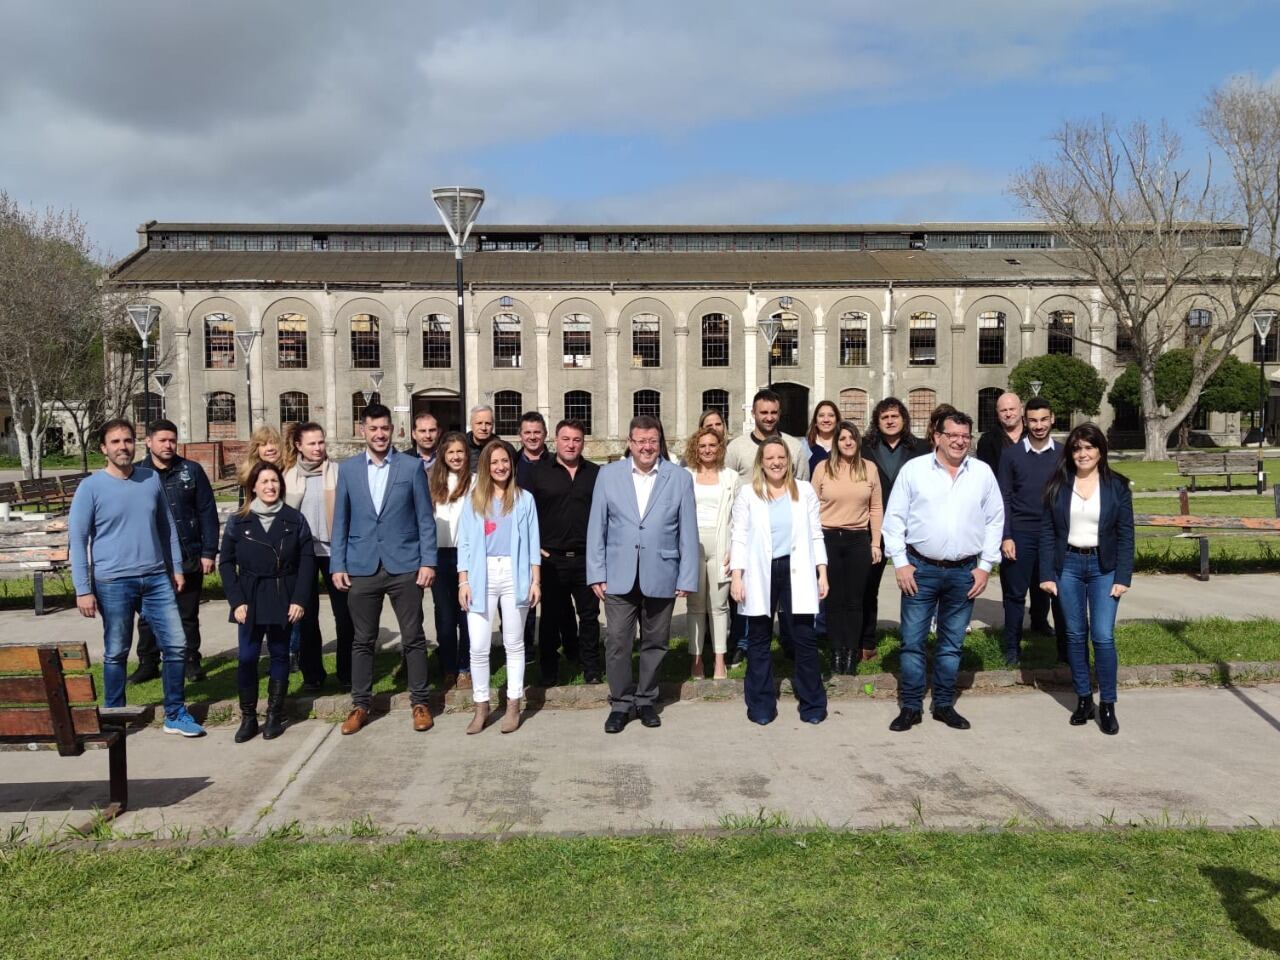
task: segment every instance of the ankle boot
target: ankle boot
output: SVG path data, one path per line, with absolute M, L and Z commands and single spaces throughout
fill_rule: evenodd
M 1118 734 L 1119 730 L 1119 725 L 1115 715 L 1115 707 L 1114 703 L 1101 702 L 1099 708 L 1099 724 L 1100 728 L 1104 734 L 1113 735 Z
M 234 737 L 235 743 L 242 743 L 248 741 L 258 734 L 259 728 L 257 713 L 257 695 L 255 690 L 252 694 L 241 693 L 239 699 L 242 718 L 238 729 Z
M 490 713 L 490 705 L 488 701 L 475 703 L 475 712 L 473 717 L 466 729 L 466 734 L 471 735 L 480 733 L 484 728 L 488 720 Z
M 270 680 L 268 687 L 268 700 L 266 718 L 266 722 L 263 729 L 263 738 L 267 740 L 274 739 L 282 734 L 286 724 L 284 708 L 285 693 L 287 689 L 287 681 Z
M 1071 725 L 1082 725 L 1086 724 L 1088 720 L 1093 719 L 1095 715 L 1095 706 L 1091 696 L 1079 697 L 1077 706 L 1071 716 L 1069 721 Z
M 521 698 L 508 699 L 505 715 L 500 726 L 500 732 L 504 734 L 515 732 L 520 727 L 520 720 Z
M 843 675 L 847 668 L 847 652 L 840 648 L 833 648 L 831 654 L 831 676 Z

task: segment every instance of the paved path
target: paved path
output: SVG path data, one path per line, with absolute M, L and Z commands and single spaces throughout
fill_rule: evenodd
M 634 723 L 617 737 L 603 734 L 604 711 L 544 711 L 530 716 L 517 734 L 503 737 L 494 726 L 475 738 L 464 735 L 465 715 L 444 715 L 429 734 L 413 734 L 406 711 L 386 715 L 354 737 L 341 737 L 336 726 L 314 720 L 296 724 L 276 741 L 234 745 L 231 725 L 218 726 L 202 741 L 186 741 L 148 729 L 130 738 L 131 810 L 117 823 L 120 832 L 199 837 L 203 832 L 248 835 L 297 822 L 304 830 L 340 829 L 365 818 L 382 830 L 481 835 L 503 832 L 597 832 L 716 827 L 731 819 L 777 814 L 790 823 L 862 828 L 923 823 L 929 827 L 1167 822 L 1230 826 L 1280 823 L 1280 685 L 1232 689 L 1188 688 L 1126 691 L 1119 706 L 1120 736 L 1104 737 L 1095 726 L 1071 727 L 1066 721 L 1073 698 L 1039 692 L 963 697 L 958 705 L 975 725 L 969 732 L 953 731 L 929 719 L 905 735 L 887 732 L 894 705 L 875 701 L 837 702 L 827 723 L 814 727 L 800 722 L 789 699 L 775 724 L 761 728 L 747 722 L 741 702 L 684 702 L 664 708 L 662 728 L 650 731 Z M 65 759 L 50 753 L 0 753 L 0 833 L 23 821 L 32 835 L 84 820 L 106 797 L 106 752 Z

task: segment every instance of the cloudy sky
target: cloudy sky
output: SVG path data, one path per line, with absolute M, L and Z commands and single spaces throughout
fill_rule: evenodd
M 431 186 L 460 182 L 487 189 L 483 222 L 834 222 L 1018 218 L 1024 216 L 1005 191 L 1010 174 L 1046 150 L 1045 137 L 1061 120 L 1109 114 L 1119 119 L 1167 117 L 1201 150 L 1192 120 L 1206 92 L 1234 73 L 1277 76 L 1274 0 L 915 0 L 911 2 L 720 0 L 550 0 L 467 3 L 208 0 L 0 0 L 0 189 L 28 204 L 78 209 L 107 257 L 129 252 L 137 223 L 150 219 L 315 222 L 421 222 L 435 217 L 427 194 Z

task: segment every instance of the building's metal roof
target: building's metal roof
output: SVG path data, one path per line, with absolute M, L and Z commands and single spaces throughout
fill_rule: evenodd
M 718 233 L 741 234 L 770 233 L 853 233 L 986 232 L 1050 232 L 1052 228 L 1041 221 L 975 222 L 819 224 L 476 224 L 473 234 L 503 235 L 508 234 L 689 234 Z M 304 224 L 163 222 L 152 221 L 141 226 L 149 233 L 224 233 L 269 234 L 296 233 L 319 234 L 345 233 L 358 234 L 418 234 L 441 235 L 446 232 L 440 223 L 401 224 Z

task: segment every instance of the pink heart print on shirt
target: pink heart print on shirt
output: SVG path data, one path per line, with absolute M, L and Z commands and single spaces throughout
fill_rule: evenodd
M 495 521 L 486 519 L 484 525 L 484 531 L 486 536 L 493 534 L 497 530 L 498 525 Z

